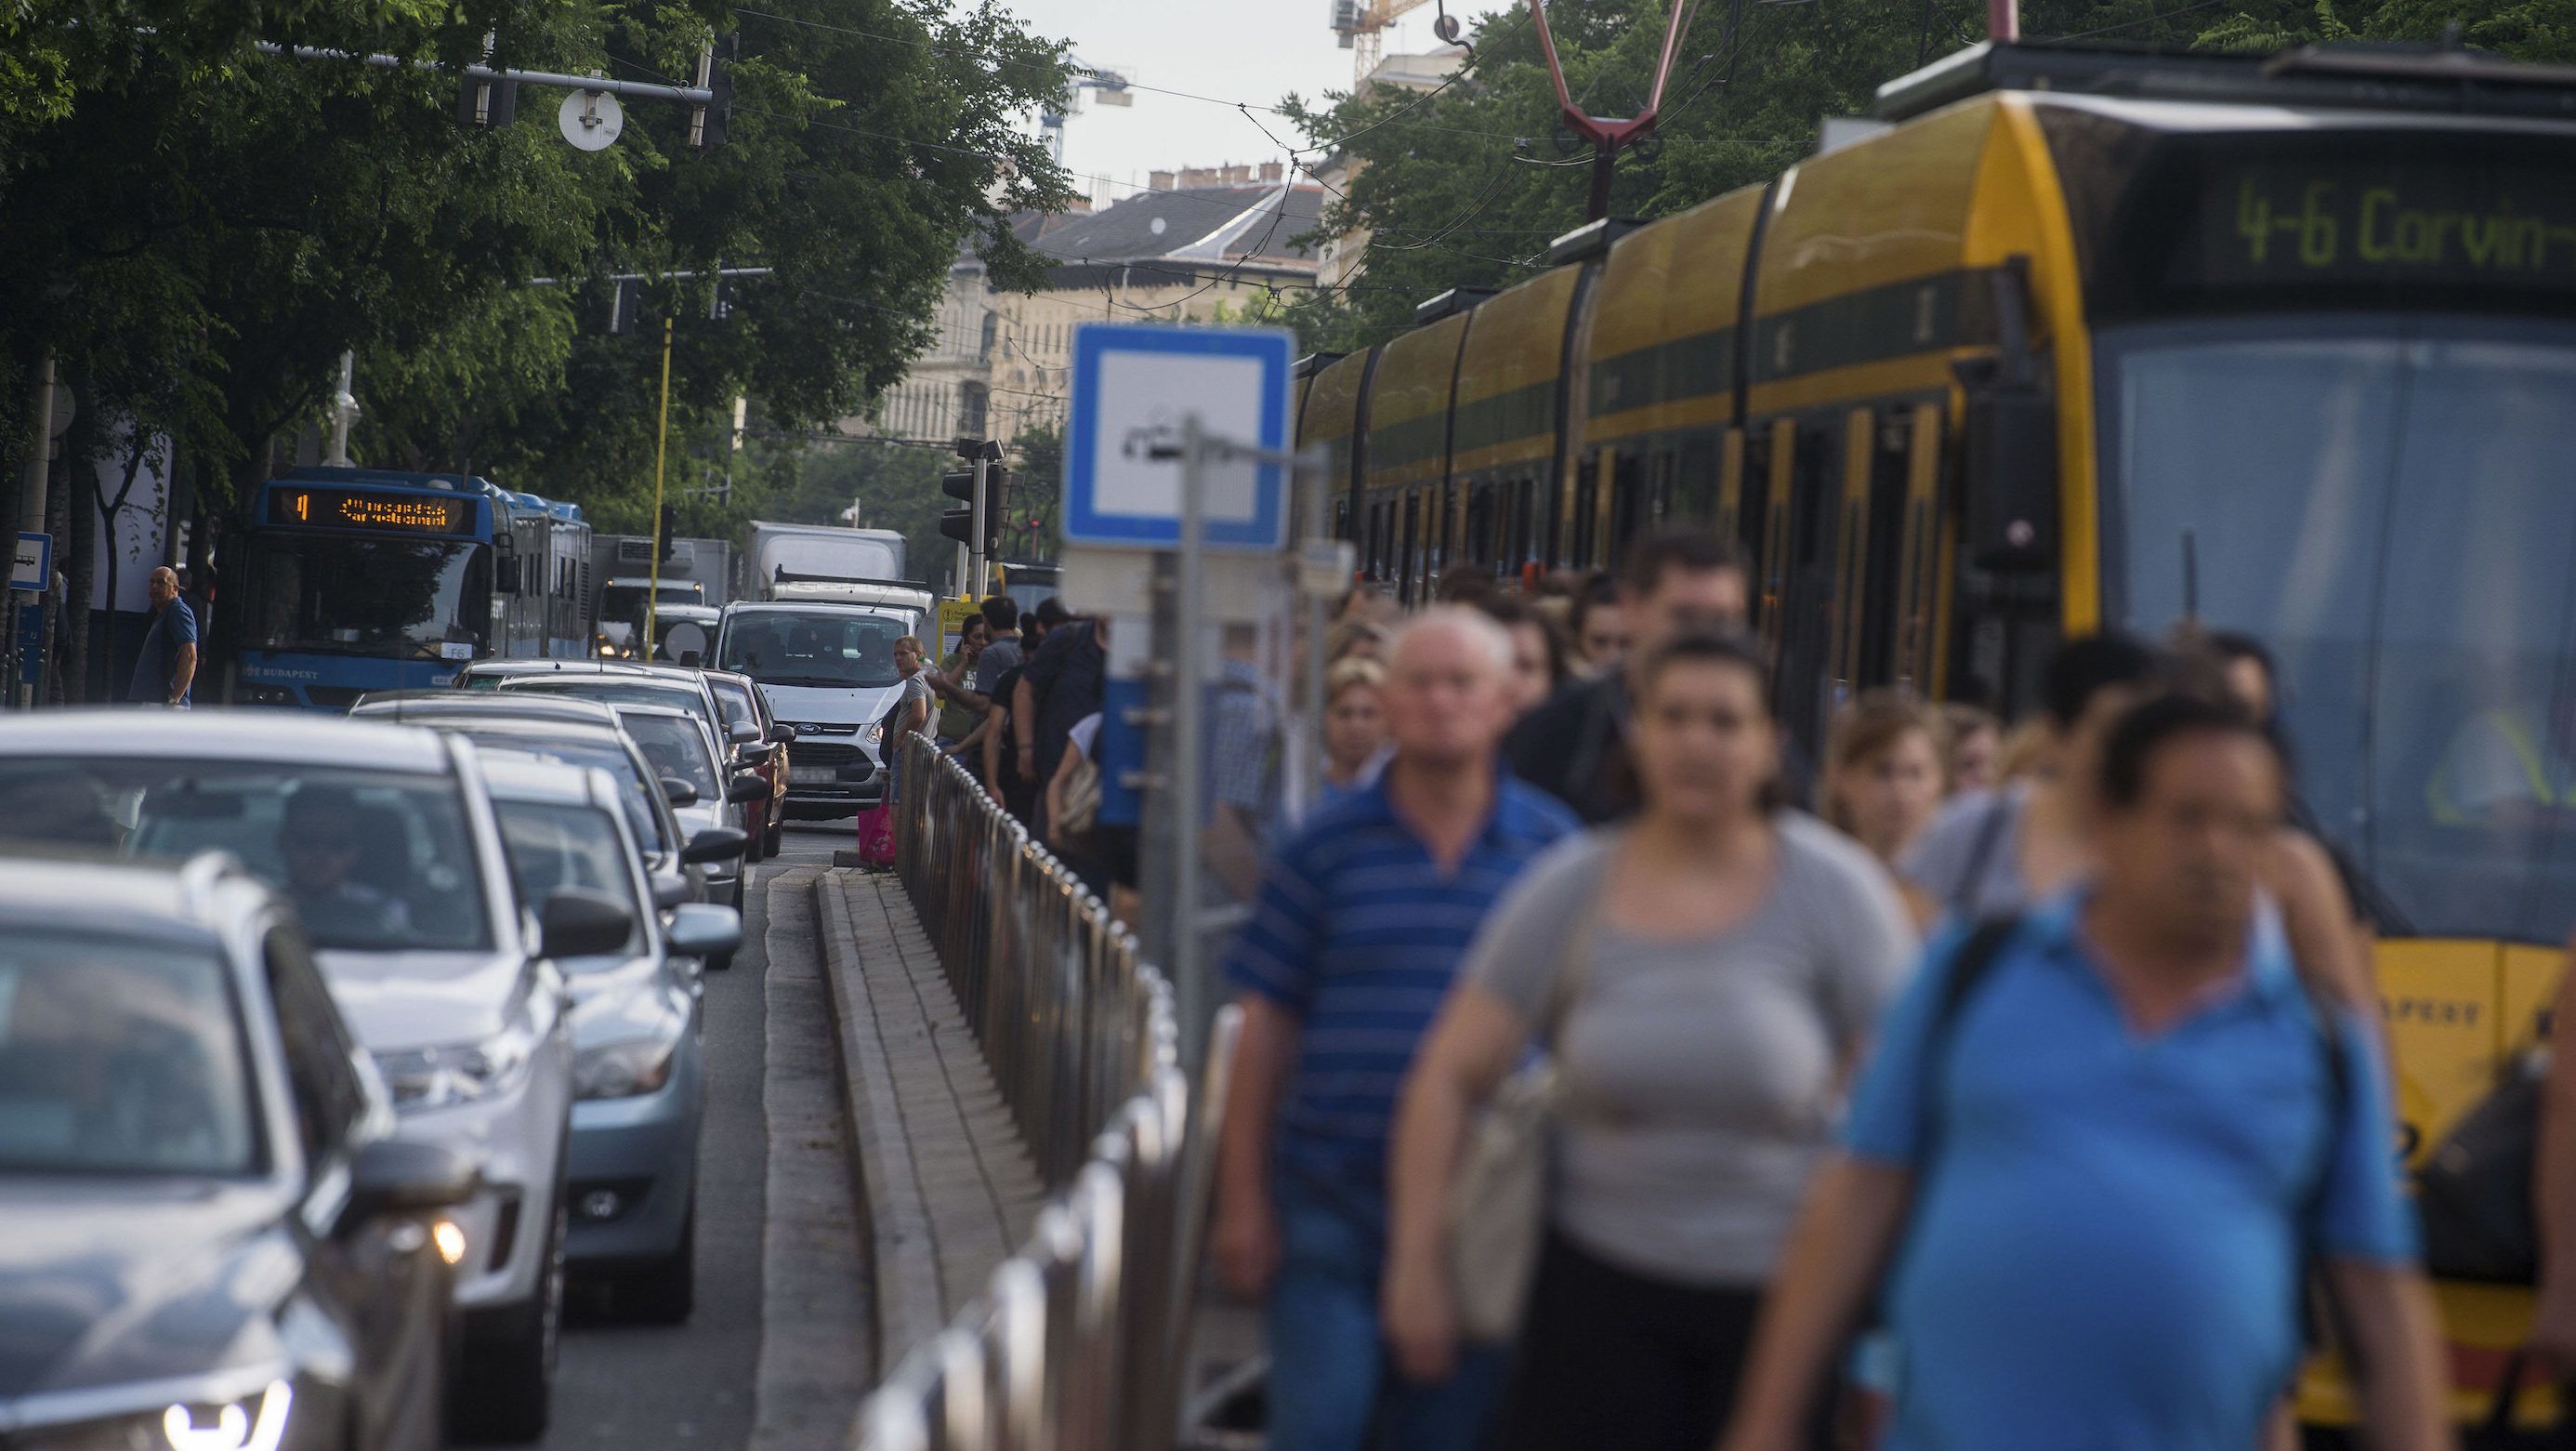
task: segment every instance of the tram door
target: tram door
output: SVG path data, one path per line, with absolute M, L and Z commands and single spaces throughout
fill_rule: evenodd
M 1822 730 L 1833 704 L 1835 555 L 1842 488 L 1836 465 L 1844 450 L 1842 417 L 1812 417 L 1773 422 L 1772 497 L 1767 501 L 1765 593 L 1773 607 L 1763 629 L 1775 651 L 1778 711 L 1792 738 L 1812 746 L 1821 742 Z

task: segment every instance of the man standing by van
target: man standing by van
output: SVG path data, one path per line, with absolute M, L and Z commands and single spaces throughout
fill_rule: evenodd
M 175 570 L 165 566 L 152 570 L 146 588 L 155 615 L 144 640 L 126 698 L 131 703 L 190 709 L 192 684 L 198 663 L 198 628 L 195 615 L 181 594 Z

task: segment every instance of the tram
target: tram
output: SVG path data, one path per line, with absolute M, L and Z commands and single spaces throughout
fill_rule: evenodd
M 2185 619 L 2258 636 L 2277 653 L 2303 790 L 2325 835 L 2360 869 L 2384 933 L 2377 954 L 2409 1158 L 2426 1153 L 2539 1033 L 2576 905 L 2576 501 L 2566 438 L 2576 405 L 2576 90 L 2566 74 L 2459 53 L 2323 47 L 2259 59 L 1985 44 L 1883 86 L 1871 135 L 1650 226 L 1603 221 L 1558 241 L 1548 272 L 1499 294 L 1445 293 L 1383 347 L 1300 365 L 1300 439 L 1330 458 L 1336 531 L 1355 542 L 1362 571 L 1415 599 L 1460 561 L 1498 573 L 1616 564 L 1623 542 L 1666 520 L 1703 520 L 1739 541 L 1756 568 L 1756 624 L 1773 648 L 1785 721 L 1812 746 L 1835 700 L 1878 684 L 2019 707 L 2057 639 L 2110 624 L 2157 636 Z M 2530 1313 L 2521 1287 L 2441 1284 L 2463 1417 L 2484 1417 Z M 2329 1423 L 2351 1414 L 2331 1376 L 2311 1376 L 2302 1414 Z
M 578 505 L 507 490 L 478 477 L 308 466 L 261 485 L 244 527 L 223 544 L 227 584 L 218 600 L 214 638 L 227 648 L 222 691 L 228 703 L 344 710 L 365 692 L 442 685 L 467 661 L 490 657 L 588 657 L 595 632 L 591 531 Z

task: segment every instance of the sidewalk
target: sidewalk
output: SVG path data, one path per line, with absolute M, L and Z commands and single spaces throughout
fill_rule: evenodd
M 992 1271 L 1026 1241 L 1044 1197 L 1042 1185 L 934 953 L 898 881 L 891 875 L 835 869 L 817 874 L 813 887 L 826 1004 L 834 1022 L 851 1153 L 876 1279 L 876 1379 L 891 1371 L 909 1349 L 932 1338 L 961 1308 L 981 1295 Z

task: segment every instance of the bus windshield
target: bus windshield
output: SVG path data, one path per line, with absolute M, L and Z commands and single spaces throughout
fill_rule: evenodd
M 738 612 L 724 625 L 717 668 L 744 674 L 765 685 L 830 688 L 884 687 L 899 682 L 891 651 L 895 641 L 910 633 L 903 618 L 851 610 L 766 610 Z
M 255 649 L 433 660 L 474 658 L 487 638 L 491 592 L 490 549 L 475 541 L 377 537 L 302 532 L 261 534 L 252 542 L 247 579 L 246 646 Z
M 2186 615 L 2185 577 L 2197 578 L 2197 616 L 2207 627 L 2254 634 L 2280 659 L 2281 712 L 2301 793 L 2321 831 L 2365 877 L 2385 934 L 2560 942 L 2576 892 L 2576 570 L 2576 487 L 2565 449 L 2566 420 L 2576 416 L 2576 327 L 2409 316 L 2309 320 L 2281 318 L 2139 327 L 2105 333 L 2099 342 L 2106 565 L 2110 617 L 2142 632 L 2162 631 Z

